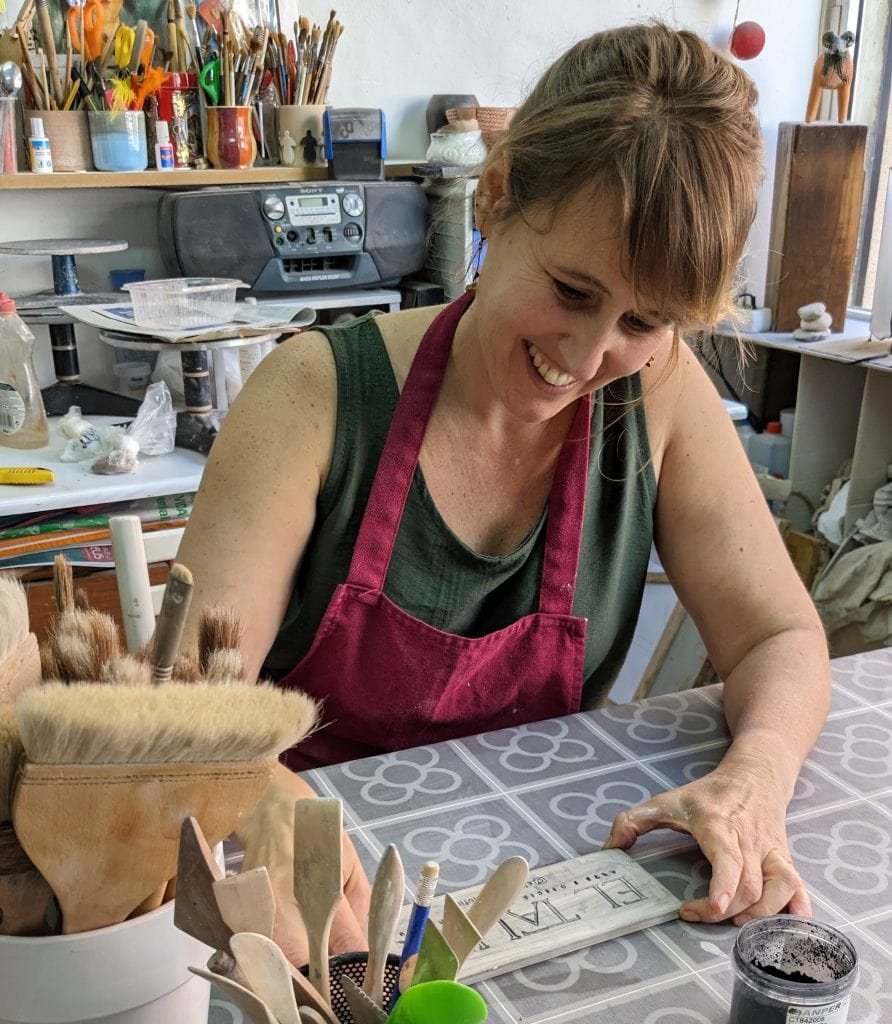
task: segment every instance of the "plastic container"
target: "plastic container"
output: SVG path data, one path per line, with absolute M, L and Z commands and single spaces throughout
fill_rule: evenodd
M 137 390 L 147 387 L 151 378 L 152 369 L 151 364 L 145 361 L 125 361 L 114 365 L 114 375 L 120 382 L 130 390 Z
M 189 965 L 203 966 L 213 951 L 173 926 L 174 901 L 170 901 L 158 909 L 118 925 L 78 934 L 31 938 L 0 936 L 0 1024 L 137 1024 L 156 1024 L 163 1021 L 179 1024 L 207 1024 L 210 994 L 209 983 L 189 973 Z
M 50 442 L 45 409 L 33 366 L 33 334 L 17 314 L 14 301 L 4 292 L 0 292 L 0 446 L 18 449 L 44 448 Z
M 756 432 L 749 423 L 748 419 L 749 413 L 747 406 L 742 403 L 728 399 L 722 399 L 723 403 L 733 422 L 734 427 L 741 441 L 745 452 L 747 452 L 750 438 L 756 436 Z
M 35 173 L 53 173 L 53 164 L 50 139 L 46 136 L 42 117 L 30 117 L 29 122 L 29 135 L 27 141 L 31 170 Z
M 783 435 L 780 421 L 773 421 L 766 424 L 765 431 L 750 438 L 747 449 L 749 459 L 753 466 L 763 468 L 769 475 L 787 477 L 789 473 L 791 438 Z
M 144 112 L 140 111 L 91 111 L 88 114 L 93 162 L 99 171 L 144 171 L 148 165 L 148 153 Z
M 777 915 L 748 922 L 738 931 L 732 955 L 734 978 L 729 1024 L 790 1024 L 794 1021 L 809 1022 L 816 1024 L 845 1024 L 852 990 L 857 979 L 857 953 L 849 939 L 835 928 L 805 918 L 789 915 Z
M 781 425 L 783 435 L 792 438 L 794 432 L 795 420 L 795 407 L 780 409 L 779 418 Z
M 136 325 L 144 327 L 173 330 L 202 327 L 230 322 L 236 312 L 236 289 L 249 287 L 236 279 L 189 277 L 127 283 L 122 287 L 130 293 Z

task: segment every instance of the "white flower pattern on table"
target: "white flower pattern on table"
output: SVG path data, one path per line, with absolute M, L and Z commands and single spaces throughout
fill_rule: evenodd
M 441 860 L 441 893 L 481 883 L 501 860 L 515 853 L 528 857 L 533 868 L 592 851 L 603 843 L 615 812 L 666 788 L 699 777 L 719 760 L 730 739 L 722 716 L 721 687 L 709 687 L 602 710 L 314 771 L 309 780 L 326 795 L 340 795 L 363 862 L 370 872 L 387 842 L 397 843 L 410 878 L 428 857 Z M 815 916 L 844 929 L 858 948 L 862 973 L 853 997 L 847 1024 L 888 1024 L 892 1019 L 892 903 L 889 884 L 892 867 L 892 649 L 834 662 L 834 709 L 796 788 L 788 819 L 793 855 L 812 896 Z M 728 959 L 737 929 L 674 921 L 489 980 L 478 986 L 490 1009 L 489 1024 L 727 1024 L 732 977 Z M 704 894 L 708 886 L 709 863 L 687 837 L 667 830 L 646 835 L 630 852 L 676 896 L 685 899 Z M 216 991 L 210 1024 L 248 1024 Z

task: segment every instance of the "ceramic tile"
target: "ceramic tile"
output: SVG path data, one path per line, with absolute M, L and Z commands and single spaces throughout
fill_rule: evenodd
M 854 658 L 841 659 L 833 662 L 831 666 L 832 677 L 835 683 L 864 701 L 873 705 L 880 704 L 892 701 L 892 647 L 881 650 L 862 654 Z
M 888 912 L 876 918 L 862 921 L 859 925 L 859 929 L 868 934 L 876 941 L 881 944 L 886 948 L 890 955 L 892 955 L 892 912 Z
M 573 1021 L 579 1024 L 679 1024 L 728 1024 L 728 1006 L 719 996 L 696 977 L 688 977 L 647 988 L 639 992 L 616 997 L 594 1005 L 566 1018 L 548 1018 L 561 1023 Z
M 602 738 L 596 735 L 577 718 L 551 720 L 517 728 L 492 732 L 463 741 L 462 746 L 505 788 L 526 785 L 532 781 L 590 771 L 614 765 L 624 760 L 624 756 Z
M 876 794 L 889 790 L 892 783 L 892 722 L 883 721 L 874 711 L 865 709 L 827 722 L 809 757 L 810 762 L 825 770 L 859 797 Z
M 622 766 L 590 777 L 581 777 L 516 792 L 514 798 L 550 829 L 578 855 L 599 848 L 608 837 L 613 820 L 619 812 L 642 803 L 666 788 L 638 766 Z M 690 841 L 677 833 L 661 830 L 641 837 L 632 849 L 638 858 L 648 852 Z
M 581 1008 L 656 982 L 668 980 L 681 975 L 683 968 L 643 933 L 612 940 L 490 980 L 487 985 L 511 1006 L 525 1023 L 571 1015 L 573 1020 L 587 1020 Z
M 822 900 L 838 911 L 846 920 L 855 921 L 875 915 L 878 908 L 888 905 L 892 870 L 892 821 L 865 800 L 841 808 L 797 818 L 788 824 L 791 853 L 798 869 L 810 889 L 818 892 Z
M 879 945 L 874 943 L 871 936 L 865 936 L 863 928 L 842 928 L 843 931 L 855 946 L 858 957 L 858 978 L 851 999 L 847 1024 L 886 1024 L 892 1020 L 892 985 L 890 981 L 889 954 Z
M 521 855 L 533 866 L 550 864 L 566 859 L 568 854 L 552 843 L 505 798 L 491 798 L 467 806 L 438 809 L 436 815 L 424 814 L 364 827 L 363 833 L 382 848 L 391 842 L 397 846 L 403 859 L 407 879 L 416 879 L 422 863 L 432 858 L 440 863 L 439 893 L 483 883 L 501 862 L 510 856 Z
M 721 709 L 710 696 L 699 691 L 687 691 L 653 698 L 645 702 L 601 709 L 588 718 L 595 726 L 638 757 L 647 757 L 715 743 L 721 740 L 728 741 L 729 735 Z
M 354 761 L 315 771 L 311 776 L 319 779 L 322 787 L 340 796 L 344 800 L 345 810 L 355 815 L 358 820 L 367 823 L 420 811 L 430 812 L 453 803 L 485 797 L 494 791 L 493 786 L 476 772 L 451 744 L 446 743 Z

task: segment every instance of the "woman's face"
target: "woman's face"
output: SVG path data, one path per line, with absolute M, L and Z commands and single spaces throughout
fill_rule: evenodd
M 583 395 L 639 370 L 661 344 L 669 343 L 673 329 L 636 300 L 621 266 L 621 244 L 615 225 L 619 222 L 610 202 L 601 206 L 579 200 L 549 218 L 532 219 L 529 225 L 519 217 L 486 223 L 488 246 L 469 325 L 490 385 L 506 408 L 524 422 L 537 422 L 551 417 Z

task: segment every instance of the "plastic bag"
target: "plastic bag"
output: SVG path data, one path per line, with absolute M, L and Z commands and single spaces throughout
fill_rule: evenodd
M 174 449 L 177 424 L 177 419 L 169 389 L 163 381 L 150 384 L 135 417 L 125 432 L 137 442 L 139 452 L 148 455 L 157 455 L 169 453 Z

